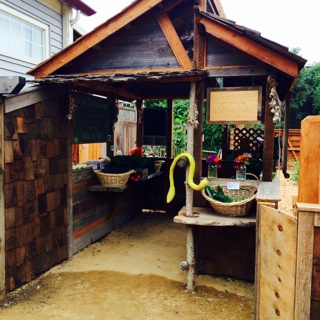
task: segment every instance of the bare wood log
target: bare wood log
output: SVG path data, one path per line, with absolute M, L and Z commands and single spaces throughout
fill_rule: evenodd
M 190 101 L 189 112 L 187 122 L 188 131 L 187 140 L 187 152 L 193 155 L 194 143 L 194 130 L 197 125 L 197 113 L 195 96 L 196 94 L 196 82 L 192 82 L 191 84 L 190 93 Z M 193 216 L 192 210 L 193 202 L 193 191 L 186 183 L 186 209 L 187 207 L 186 215 L 189 216 Z M 186 171 L 186 179 L 187 179 L 189 168 Z
M 188 121 L 187 151 L 193 155 L 194 143 L 194 130 L 197 125 L 197 120 L 196 95 L 196 82 L 192 82 L 190 90 L 190 103 Z M 193 230 L 191 226 L 187 226 L 187 261 L 189 266 L 188 270 L 187 285 L 188 290 L 194 291 L 195 287 L 195 264 L 194 243 Z M 193 215 L 192 209 L 193 205 L 193 191 L 186 183 L 186 215 L 192 217 Z M 189 166 L 186 172 L 186 179 L 189 171 Z
M 187 235 L 187 248 L 186 246 L 187 256 L 188 269 L 187 282 L 187 289 L 191 291 L 195 291 L 195 260 L 194 247 L 194 243 L 193 226 L 186 225 Z
M 197 119 L 198 123 L 197 127 L 194 132 L 194 158 L 197 165 L 195 170 L 195 174 L 194 179 L 195 183 L 199 183 L 201 179 L 202 175 L 202 146 L 203 124 L 203 112 L 204 90 L 204 81 L 198 81 L 196 85 L 196 97 Z M 195 192 L 193 202 L 194 206 L 199 206 L 203 197 L 200 192 Z

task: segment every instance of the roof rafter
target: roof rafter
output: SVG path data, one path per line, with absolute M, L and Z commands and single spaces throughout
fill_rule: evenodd
M 179 64 L 182 68 L 186 70 L 190 70 L 193 69 L 193 65 L 190 59 L 187 54 L 185 49 L 172 23 L 167 14 L 163 9 L 157 16 L 157 20 L 175 56 Z
M 201 14 L 200 15 L 198 20 L 205 28 L 207 33 L 229 44 L 238 49 L 271 66 L 279 70 L 292 77 L 297 77 L 298 73 L 298 67 L 297 63 L 266 47 L 246 37 L 241 33 L 231 29 L 227 26 L 219 23 Z

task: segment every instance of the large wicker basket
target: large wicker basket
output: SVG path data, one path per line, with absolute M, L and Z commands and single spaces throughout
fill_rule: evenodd
M 102 186 L 106 187 L 119 188 L 124 188 L 126 185 L 130 176 L 134 171 L 135 170 L 131 170 L 123 173 L 104 173 L 100 171 L 102 170 L 94 170 L 94 171 L 98 178 Z
M 225 195 L 232 197 L 236 196 L 243 197 L 247 197 L 245 200 L 237 202 L 226 203 L 215 200 L 207 196 L 204 188 L 201 192 L 203 196 L 209 203 L 216 213 L 220 215 L 237 217 L 241 216 L 245 216 L 249 214 L 256 197 L 257 186 L 249 185 L 251 186 L 241 186 L 239 190 L 229 190 L 224 186 L 222 187 Z M 213 188 L 216 189 L 217 185 L 212 185 Z

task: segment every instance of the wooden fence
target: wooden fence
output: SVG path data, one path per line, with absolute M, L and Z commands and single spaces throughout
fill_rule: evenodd
M 115 124 L 114 133 L 114 140 L 113 146 L 115 155 L 118 150 L 121 150 L 122 154 L 128 154 L 130 149 L 135 148 L 136 134 L 136 122 L 137 114 L 136 109 L 119 106 L 118 120 Z M 90 160 L 96 160 L 107 155 L 107 147 L 106 143 L 91 143 L 89 144 L 73 144 L 72 151 L 72 161 L 76 163 L 81 163 Z
M 301 122 L 301 150 L 299 162 L 299 178 L 298 201 L 295 205 L 296 209 L 293 216 L 264 206 L 260 206 L 257 221 L 256 295 L 255 319 L 275 319 L 320 320 L 320 211 L 320 116 L 309 116 Z M 300 136 L 298 140 L 300 146 Z
M 290 166 L 290 162 L 299 162 L 300 150 L 300 146 L 301 136 L 300 129 L 289 129 L 288 138 L 288 150 L 287 155 L 289 164 Z M 232 129 L 231 131 L 230 129 L 229 144 L 231 151 L 234 147 L 234 129 Z M 275 129 L 274 133 L 275 137 L 281 135 L 279 136 L 283 137 L 283 130 L 281 129 Z
M 289 129 L 288 140 L 288 151 L 287 156 L 289 161 L 294 161 L 299 162 L 300 151 L 300 147 L 301 135 L 300 129 Z M 283 130 L 276 129 L 275 132 L 275 136 L 279 135 L 279 131 L 282 138 L 283 136 Z

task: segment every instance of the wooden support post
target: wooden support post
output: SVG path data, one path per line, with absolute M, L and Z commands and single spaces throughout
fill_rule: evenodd
M 204 89 L 204 81 L 198 81 L 196 84 L 196 104 L 198 116 L 198 125 L 195 129 L 194 134 L 194 147 L 193 152 L 196 165 L 194 180 L 197 184 L 200 182 L 202 175 L 202 147 L 203 125 L 203 111 Z M 194 206 L 200 206 L 202 196 L 200 192 L 196 192 L 194 195 Z
M 68 163 L 68 172 L 67 174 L 68 178 L 67 183 L 67 208 L 68 214 L 67 212 L 68 226 L 67 230 L 68 242 L 68 259 L 71 259 L 73 255 L 73 185 L 72 168 L 73 156 L 72 152 L 73 134 L 73 127 L 72 122 L 68 121 L 67 132 L 67 141 Z
M 314 229 L 314 214 L 307 212 L 300 211 L 298 214 L 297 247 L 296 276 L 295 303 L 295 313 L 296 319 L 310 319 L 311 292 L 312 276 L 312 263 L 313 251 Z
M 199 183 L 202 175 L 202 146 L 203 124 L 203 116 L 204 86 L 204 80 L 196 82 L 195 95 L 195 99 L 197 115 L 197 120 L 198 124 L 194 129 L 194 143 L 193 152 L 196 165 L 194 180 L 197 183 Z M 197 23 L 200 17 L 200 7 L 205 11 L 207 1 L 203 0 L 199 0 L 199 5 L 195 5 L 194 8 L 194 65 L 196 69 L 204 69 L 205 65 L 205 34 L 204 29 L 202 25 Z M 194 205 L 199 207 L 202 196 L 200 192 L 194 193 Z
M 284 131 L 283 136 L 283 144 L 282 163 L 282 170 L 285 177 L 285 178 L 289 178 L 290 177 L 288 173 L 287 172 L 287 168 L 288 148 L 289 131 L 290 119 L 290 104 L 291 94 L 290 92 L 286 100 L 285 109 Z
M 300 156 L 299 175 L 298 198 L 299 202 L 320 204 L 320 116 L 307 116 L 301 123 L 301 135 Z
M 273 115 L 271 111 L 269 103 L 271 101 L 269 96 L 271 88 L 269 81 L 268 80 L 266 89 L 265 110 L 265 123 L 264 140 L 263 163 L 263 174 L 262 181 L 272 181 L 273 164 L 274 146 L 274 130 Z
M 140 99 L 136 101 L 137 115 L 137 127 L 136 146 L 138 147 L 142 147 L 143 139 L 143 110 L 142 106 L 143 104 L 143 100 Z
M 187 136 L 187 152 L 193 155 L 194 145 L 194 131 L 196 126 L 197 128 L 198 124 L 198 112 L 196 106 L 196 82 L 192 82 L 191 85 L 190 91 L 189 106 L 189 112 L 187 120 L 188 135 Z M 193 206 L 193 191 L 186 183 L 186 215 L 189 216 L 193 216 L 192 208 Z M 186 171 L 186 181 L 188 175 L 189 167 Z
M 319 319 L 319 309 L 320 305 L 319 296 L 320 296 L 319 281 L 320 249 L 319 251 L 320 238 L 320 234 L 319 230 L 320 226 L 320 204 L 316 204 L 297 202 L 296 207 L 298 211 L 298 229 L 297 252 L 297 258 L 295 296 L 295 319 Z
M 5 294 L 5 236 L 5 203 L 4 198 L 5 200 L 4 185 L 5 185 L 4 180 L 4 155 L 3 151 L 4 141 L 4 132 L 3 134 L 4 123 L 3 119 L 4 115 L 4 106 L 3 99 L 4 98 L 0 97 L 0 126 L 1 130 L 0 131 L 0 164 L 0 213 L 1 211 L 0 218 L 0 298 L 4 298 Z
M 298 198 L 298 203 L 296 204 L 298 211 L 298 235 L 297 258 L 297 273 L 296 296 L 296 319 L 318 319 L 319 305 L 319 284 L 318 273 L 320 257 L 319 250 L 319 237 L 315 235 L 319 235 L 320 189 L 320 116 L 308 116 L 301 123 L 301 134 L 300 157 L 299 175 Z M 314 212 L 318 213 L 316 216 Z
M 186 249 L 187 253 L 187 257 L 186 259 L 188 263 L 187 288 L 188 290 L 193 291 L 195 290 L 195 264 L 194 243 L 193 225 L 188 225 L 186 226 L 187 234 L 187 245 Z
M 170 159 L 173 157 L 173 142 L 172 138 L 173 126 L 173 100 L 167 100 L 167 105 L 166 124 L 167 122 L 166 131 L 166 140 L 167 154 L 167 158 Z
M 198 124 L 196 102 L 196 82 L 192 82 L 190 90 L 190 99 L 189 113 L 187 123 L 188 130 L 187 143 L 187 152 L 193 155 L 194 145 L 194 131 Z M 195 287 L 195 263 L 194 244 L 193 231 L 192 226 L 187 226 L 187 243 L 186 247 L 187 251 L 188 275 L 187 280 L 187 289 L 193 291 L 194 291 Z M 191 217 L 193 216 L 193 190 L 186 183 L 186 216 Z M 188 176 L 189 167 L 186 171 L 186 181 Z
M 194 22 L 194 68 L 197 69 L 204 69 L 205 67 L 205 61 L 206 57 L 205 52 L 205 30 L 202 24 L 199 23 L 200 17 L 200 9 L 201 7 L 205 7 L 205 4 L 203 0 L 202 3 L 203 4 L 195 5 L 194 8 L 195 17 Z

